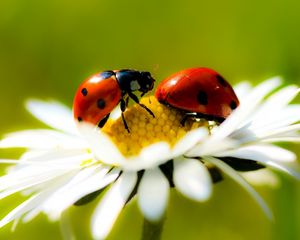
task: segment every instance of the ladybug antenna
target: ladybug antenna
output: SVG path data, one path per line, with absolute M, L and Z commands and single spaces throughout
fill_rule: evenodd
M 157 73 L 159 68 L 160 68 L 160 66 L 157 62 L 154 66 L 153 64 L 152 71 L 155 75 Z

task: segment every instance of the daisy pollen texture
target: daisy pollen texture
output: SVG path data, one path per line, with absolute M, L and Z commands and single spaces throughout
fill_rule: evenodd
M 255 87 L 245 81 L 234 88 L 240 100 L 240 105 L 221 125 L 210 121 L 190 119 L 182 126 L 181 121 L 184 113 L 158 103 L 153 96 L 142 98 L 141 102 L 154 112 L 155 118 L 138 105 L 134 105 L 126 110 L 125 116 L 130 132 L 125 129 L 117 107 L 111 118 L 101 130 L 84 123 L 75 123 L 69 108 L 55 101 L 28 100 L 26 104 L 27 110 L 52 129 L 35 129 L 19 131 L 5 135 L 0 142 L 0 148 L 22 148 L 26 150 L 19 159 L 0 159 L 0 163 L 10 165 L 6 173 L 0 177 L 0 200 L 18 192 L 28 196 L 26 200 L 11 211 L 0 221 L 0 228 L 11 222 L 28 222 L 40 213 L 44 213 L 52 220 L 59 220 L 65 210 L 74 205 L 82 205 L 94 200 L 99 202 L 91 218 L 91 231 L 94 239 L 103 239 L 108 236 L 119 214 L 129 201 L 135 198 L 144 217 L 153 222 L 159 221 L 164 215 L 168 204 L 170 189 L 174 189 L 185 196 L 197 202 L 207 201 L 211 196 L 214 182 L 220 181 L 226 175 L 234 180 L 252 196 L 269 218 L 272 218 L 272 213 L 264 201 L 251 185 L 270 181 L 270 170 L 281 171 L 299 179 L 300 175 L 295 153 L 276 145 L 281 142 L 299 143 L 300 139 L 300 104 L 290 104 L 299 92 L 298 87 L 293 85 L 280 88 L 281 82 L 280 78 L 276 77 L 267 80 Z M 97 198 L 100 193 L 107 188 L 106 192 Z M 253 173 L 250 178 L 246 173 Z

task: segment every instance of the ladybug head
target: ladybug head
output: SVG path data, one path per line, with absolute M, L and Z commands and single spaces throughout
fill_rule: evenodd
M 140 72 L 140 76 L 138 80 L 138 82 L 140 86 L 140 87 L 139 91 L 143 93 L 144 94 L 149 91 L 153 89 L 154 84 L 155 80 L 156 79 L 152 78 L 151 74 L 148 72 L 142 72 L 144 71 Z

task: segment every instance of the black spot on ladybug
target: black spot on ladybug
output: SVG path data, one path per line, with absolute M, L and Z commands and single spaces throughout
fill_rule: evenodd
M 81 92 L 83 96 L 87 96 L 88 92 L 86 88 L 83 88 L 81 91 Z
M 77 119 L 80 123 L 83 119 L 81 117 L 78 117 Z
M 227 85 L 226 81 L 225 80 L 222 76 L 218 75 L 216 77 L 218 81 L 222 86 L 226 87 Z
M 203 91 L 199 91 L 198 95 L 197 96 L 197 100 L 199 103 L 199 104 L 203 105 L 207 105 L 208 103 L 208 99 L 207 94 Z
M 105 79 L 109 78 L 115 74 L 113 71 L 105 71 L 103 72 L 102 72 L 98 75 L 102 78 Z
M 97 102 L 97 107 L 100 109 L 104 109 L 106 105 L 105 100 L 103 99 L 98 99 Z
M 230 107 L 232 110 L 236 109 L 237 105 L 237 103 L 236 102 L 232 100 L 230 103 Z

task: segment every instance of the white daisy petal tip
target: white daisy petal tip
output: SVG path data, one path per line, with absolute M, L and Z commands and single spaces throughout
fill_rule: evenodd
M 112 112 L 111 111 L 110 118 L 114 120 L 115 120 L 121 117 L 122 112 L 120 106 L 118 106 L 120 105 L 116 106 Z
M 28 99 L 25 103 L 26 108 L 31 114 L 42 122 L 46 124 L 55 129 L 65 132 L 73 134 L 77 134 L 77 131 L 73 117 L 72 111 L 66 106 L 59 102 L 52 100 L 46 101 L 35 99 Z
M 265 214 L 268 219 L 272 221 L 274 220 L 274 216 L 272 211 L 270 209 L 267 204 L 264 200 L 248 182 L 236 171 L 224 162 L 221 161 L 213 157 L 205 157 L 206 161 L 210 162 L 219 168 L 226 174 L 232 178 L 235 181 L 249 193 L 251 197 L 255 200 Z
M 240 174 L 252 185 L 259 187 L 263 187 L 265 186 L 269 187 L 273 189 L 279 189 L 281 185 L 281 181 L 280 179 L 275 173 L 268 169 L 264 168 L 265 169 L 261 169 L 254 171 L 244 172 Z
M 221 157 L 228 156 L 236 158 L 252 160 L 256 161 L 271 168 L 279 170 L 292 176 L 300 180 L 300 175 L 299 166 L 296 161 L 296 155 L 292 152 L 277 146 L 266 144 L 257 144 L 250 146 L 242 147 L 232 151 L 224 152 L 217 156 Z
M 172 156 L 175 157 L 179 156 L 183 154 L 193 147 L 198 143 L 204 141 L 206 137 L 207 138 L 209 133 L 207 128 L 203 127 L 200 127 L 200 128 L 189 131 L 185 136 L 180 139 L 172 149 Z
M 234 150 L 221 153 L 217 156 L 229 156 L 238 158 L 243 159 L 249 159 L 264 163 L 268 160 L 268 161 L 286 163 L 291 163 L 295 162 L 297 157 L 295 153 L 293 152 L 277 146 L 268 144 L 254 144 L 256 145 L 252 145 L 238 148 Z
M 166 142 L 157 142 L 143 148 L 140 152 L 140 153 L 134 156 L 126 158 L 128 159 L 121 162 L 120 163 L 120 167 L 127 171 L 134 171 L 145 170 L 153 168 L 158 166 L 164 163 L 170 159 L 171 154 L 170 145 Z
M 155 159 L 168 157 L 170 153 L 170 145 L 166 142 L 158 142 L 153 144 L 152 144 L 142 149 L 139 155 L 140 158 L 146 160 L 150 160 L 148 161 Z
M 2 138 L 0 141 L 0 148 L 6 148 L 7 147 L 5 142 Z
M 272 83 L 273 85 L 280 86 L 278 85 L 282 84 L 283 80 L 283 77 L 280 75 L 279 75 L 272 77 L 265 80 L 264 82 Z
M 228 138 L 224 139 L 214 139 L 211 137 L 202 143 L 198 144 L 194 147 L 187 151 L 184 155 L 189 157 L 192 158 L 196 158 L 196 157 L 208 155 L 209 156 L 218 155 L 216 154 L 221 153 L 229 149 L 232 149 L 239 146 L 239 142 L 236 140 Z
M 234 86 L 234 90 L 237 96 L 240 101 L 244 99 L 242 98 L 251 91 L 252 87 L 253 86 L 249 83 L 251 82 L 245 81 L 243 81 L 239 83 Z
M 112 186 L 101 200 L 93 214 L 91 224 L 91 229 L 94 239 L 105 239 L 110 232 L 117 218 L 124 206 L 127 200 L 136 184 L 137 179 L 137 175 L 135 173 L 131 173 L 127 172 L 120 176 L 116 182 Z
M 200 161 L 196 159 L 191 159 L 179 158 L 175 160 L 174 173 L 174 177 L 173 175 L 175 185 L 177 190 L 185 196 L 195 201 L 199 201 L 200 202 L 205 201 L 209 199 L 212 193 L 212 181 L 209 173 L 206 167 Z
M 138 189 L 137 198 L 138 204 L 142 212 L 146 219 L 152 222 L 158 222 L 164 215 L 167 205 L 169 197 L 169 182 L 163 174 L 158 168 L 145 171 Z

